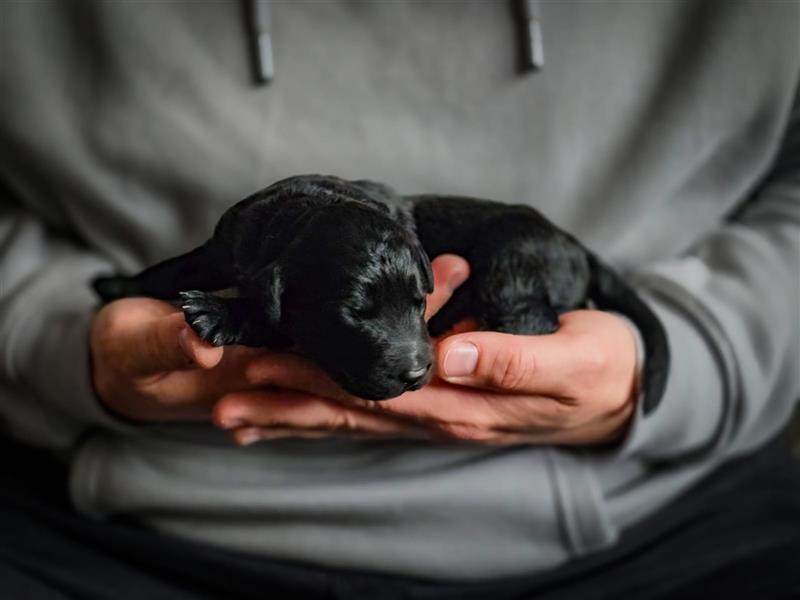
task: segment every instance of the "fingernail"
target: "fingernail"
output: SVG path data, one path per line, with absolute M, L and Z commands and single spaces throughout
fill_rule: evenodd
M 445 377 L 458 377 L 471 375 L 474 371 L 477 365 L 479 354 L 478 347 L 471 343 L 458 343 L 451 346 L 448 350 L 445 356 L 443 368 Z
M 261 432 L 256 428 L 250 428 L 244 430 L 238 434 L 237 438 L 237 442 L 242 446 L 247 446 L 254 443 L 258 441 L 262 438 Z

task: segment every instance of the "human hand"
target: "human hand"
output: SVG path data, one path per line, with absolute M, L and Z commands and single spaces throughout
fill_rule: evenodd
M 240 346 L 214 347 L 200 340 L 185 322 L 183 313 L 166 302 L 145 298 L 128 298 L 112 302 L 102 308 L 93 319 L 90 332 L 90 350 L 92 362 L 92 381 L 98 397 L 112 412 L 133 420 L 146 421 L 182 421 L 209 420 L 213 403 L 225 394 L 259 385 L 248 382 L 245 375 L 248 364 L 266 352 Z
M 551 335 L 525 336 L 473 331 L 456 334 L 441 340 L 436 349 L 438 378 L 423 389 L 377 403 L 349 396 L 314 365 L 300 357 L 282 354 L 254 361 L 250 369 L 250 379 L 278 389 L 264 389 L 228 395 L 215 406 L 214 419 L 220 426 L 231 430 L 236 442 L 243 444 L 263 439 L 282 437 L 322 437 L 332 435 L 467 440 L 496 443 L 597 444 L 613 441 L 623 435 L 633 413 L 636 382 L 636 350 L 633 334 L 626 322 L 612 314 L 590 310 L 578 310 L 561 315 L 559 331 Z M 452 271 L 467 266 L 456 257 L 441 257 L 434 267 L 435 291 L 429 299 L 430 317 L 449 297 L 453 289 L 444 283 Z
M 400 411 L 436 421 L 447 436 L 461 439 L 503 443 L 539 443 L 569 445 L 588 445 L 612 442 L 624 435 L 634 411 L 637 386 L 637 355 L 634 335 L 627 323 L 613 314 L 595 310 L 577 310 L 560 315 L 560 327 L 554 334 L 539 336 L 521 336 L 492 332 L 470 332 L 446 338 L 437 348 L 437 370 L 444 381 L 439 392 L 428 400 L 427 406 L 415 397 L 413 404 L 404 402 Z M 441 419 L 451 414 L 458 418 Z

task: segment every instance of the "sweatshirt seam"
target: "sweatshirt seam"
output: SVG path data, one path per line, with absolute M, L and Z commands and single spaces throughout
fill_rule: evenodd
M 556 506 L 556 513 L 560 523 L 566 546 L 571 556 L 578 557 L 608 546 L 616 540 L 618 535 L 603 507 L 603 496 L 590 466 L 585 461 L 585 457 L 578 453 L 563 454 L 567 451 L 547 447 L 545 454 Z M 571 471 L 567 477 L 567 470 Z
M 69 483 L 70 495 L 73 504 L 79 512 L 92 517 L 99 518 L 103 516 L 103 511 L 99 510 L 97 503 L 102 453 L 96 449 L 96 435 L 90 435 L 75 451 L 70 472 L 70 479 Z

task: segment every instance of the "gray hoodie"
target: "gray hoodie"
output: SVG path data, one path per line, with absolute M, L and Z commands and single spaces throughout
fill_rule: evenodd
M 434 578 L 474 579 L 537 572 L 613 544 L 621 531 L 656 511 L 721 463 L 758 447 L 783 426 L 799 394 L 800 112 L 795 101 L 800 73 L 800 10 L 796 2 L 606 2 L 543 2 L 544 70 L 519 74 L 515 65 L 520 30 L 506 2 L 285 2 L 272 5 L 271 38 L 276 76 L 268 86 L 253 84 L 247 24 L 240 6 L 231 2 L 3 2 L 0 6 L 0 420 L 7 434 L 57 451 L 71 466 L 71 496 L 79 510 L 94 515 L 126 514 L 168 533 L 255 554 L 318 564 Z M 210 426 L 160 425 L 138 428 L 109 417 L 91 392 L 86 331 L 96 304 L 86 281 L 112 269 L 132 271 L 202 242 L 226 206 L 275 180 L 302 171 L 386 181 L 400 191 L 464 194 L 532 204 L 629 275 L 659 315 L 668 331 L 673 363 L 663 401 L 651 415 L 637 414 L 626 440 L 606 450 L 330 440 L 285 440 L 238 449 Z

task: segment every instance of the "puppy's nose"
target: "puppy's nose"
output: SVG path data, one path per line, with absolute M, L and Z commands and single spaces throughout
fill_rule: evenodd
M 409 389 L 422 382 L 428 374 L 433 364 L 429 363 L 425 366 L 405 371 L 400 375 L 400 379 L 406 384 Z

